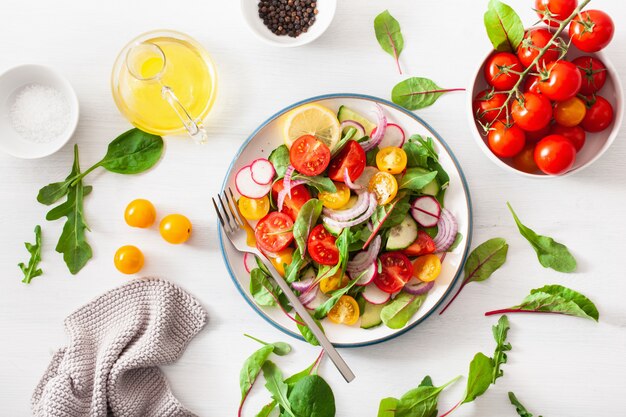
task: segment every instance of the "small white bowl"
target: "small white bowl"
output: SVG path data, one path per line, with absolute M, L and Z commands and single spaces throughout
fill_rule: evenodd
M 253 34 L 263 41 L 269 44 L 280 47 L 294 47 L 304 45 L 311 42 L 316 39 L 324 33 L 330 25 L 335 15 L 337 0 L 316 0 L 318 12 L 315 22 L 309 27 L 308 31 L 294 38 L 286 35 L 279 36 L 272 33 L 259 16 L 258 5 L 260 0 L 241 0 L 240 2 L 243 18 Z
M 60 149 L 69 141 L 77 126 L 79 115 L 79 104 L 76 94 L 68 80 L 51 68 L 45 66 L 28 64 L 14 67 L 0 75 L 0 150 L 18 158 L 29 159 L 41 158 L 52 154 Z M 21 89 L 31 84 L 38 84 L 51 87 L 59 91 L 65 98 L 69 107 L 69 122 L 64 132 L 47 142 L 36 142 L 25 139 L 15 129 L 11 121 L 10 109 Z
M 591 53 L 583 53 L 573 46 L 569 50 L 567 56 L 568 61 L 580 56 L 591 55 L 601 60 L 607 68 L 607 78 L 605 84 L 598 94 L 603 97 L 612 105 L 614 113 L 614 119 L 611 125 L 603 131 L 596 133 L 586 132 L 585 146 L 577 153 L 574 166 L 564 174 L 558 175 L 548 175 L 541 173 L 528 173 L 518 170 L 511 165 L 511 158 L 501 159 L 492 152 L 486 142 L 486 136 L 482 135 L 483 130 L 474 119 L 472 104 L 474 97 L 481 91 L 489 87 L 484 77 L 484 64 L 494 51 L 490 51 L 477 69 L 469 86 L 466 101 L 466 110 L 472 135 L 478 145 L 492 162 L 507 171 L 530 178 L 549 179 L 563 177 L 581 171 L 592 164 L 604 154 L 615 140 L 622 124 L 624 111 L 623 106 L 624 99 L 623 90 L 619 76 L 613 64 L 603 52 Z

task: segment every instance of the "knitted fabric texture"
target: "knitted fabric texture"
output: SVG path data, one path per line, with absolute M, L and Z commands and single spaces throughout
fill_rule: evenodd
M 106 293 L 67 317 L 65 321 L 65 326 L 70 337 L 69 345 L 57 351 L 32 397 L 33 414 L 38 417 L 98 417 L 103 416 L 140 417 L 194 416 L 172 394 L 165 377 L 157 366 L 171 363 L 179 358 L 189 342 L 205 325 L 207 319 L 206 310 L 190 295 L 168 281 L 152 278 L 141 278 Z

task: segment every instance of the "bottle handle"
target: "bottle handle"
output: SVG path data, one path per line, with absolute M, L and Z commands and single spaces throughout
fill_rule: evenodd
M 162 85 L 161 92 L 162 97 L 168 102 L 183 124 L 188 133 L 197 143 L 202 144 L 207 143 L 208 135 L 201 121 L 199 120 L 194 120 L 190 114 L 182 104 L 171 88 L 165 85 Z

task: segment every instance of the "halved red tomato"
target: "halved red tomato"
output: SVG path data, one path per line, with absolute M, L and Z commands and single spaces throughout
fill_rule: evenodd
M 304 135 L 297 139 L 292 145 L 290 149 L 290 162 L 298 172 L 308 176 L 315 176 L 320 174 L 327 168 L 330 161 L 331 153 L 327 145 L 318 140 L 313 135 Z
M 348 174 L 351 180 L 354 181 L 363 173 L 366 165 L 366 156 L 364 151 L 360 144 L 353 140 L 349 140 L 341 151 L 331 160 L 328 171 L 328 176 L 331 180 L 336 181 L 344 182 L 344 172 L 347 167 L 348 170 Z
M 295 221 L 300 210 L 304 203 L 310 199 L 311 195 L 305 185 L 298 185 L 291 188 L 291 198 L 288 194 L 284 200 L 281 212 L 286 214 Z M 276 202 L 278 197 L 278 193 L 284 189 L 283 178 L 272 185 L 272 197 L 274 202 Z
M 375 277 L 374 282 L 377 287 L 381 290 L 388 293 L 395 293 L 401 290 L 410 279 L 413 273 L 413 266 L 407 256 L 400 252 L 388 252 L 381 255 L 379 259 L 383 270 Z
M 286 214 L 278 212 L 272 212 L 259 221 L 255 229 L 255 234 L 257 245 L 261 250 L 274 253 L 280 251 L 288 246 L 294 238 L 292 233 L 293 223 L 292 219 Z
M 336 238 L 329 233 L 324 226 L 320 224 L 313 228 L 308 238 L 307 249 L 312 259 L 316 262 L 323 265 L 336 265 L 339 260 L 339 251 L 336 245 Z
M 418 233 L 417 239 L 410 246 L 403 250 L 403 253 L 408 256 L 413 257 L 434 253 L 436 249 L 433 239 L 424 231 L 420 230 Z

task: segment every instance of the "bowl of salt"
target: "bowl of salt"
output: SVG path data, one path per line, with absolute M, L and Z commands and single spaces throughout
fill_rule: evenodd
M 22 65 L 9 69 L 0 76 L 0 150 L 19 158 L 30 159 L 45 157 L 59 150 L 69 141 L 77 126 L 79 115 L 79 106 L 77 97 L 69 81 L 51 68 L 40 65 Z

